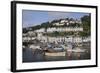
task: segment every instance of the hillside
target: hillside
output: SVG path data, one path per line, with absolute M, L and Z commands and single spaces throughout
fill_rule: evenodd
M 34 31 L 42 29 L 42 28 L 46 30 L 45 31 L 46 33 L 47 29 L 54 28 L 63 28 L 61 29 L 66 28 L 83 28 L 83 31 L 79 32 L 78 34 L 82 36 L 89 36 L 90 34 L 90 28 L 91 30 L 90 26 L 91 28 L 90 24 L 91 26 L 90 19 L 92 17 L 88 16 L 83 16 L 83 18 L 82 16 L 80 20 L 79 20 L 71 18 L 66 18 L 62 19 L 54 20 L 50 22 L 49 21 L 47 22 L 42 23 L 39 25 L 34 26 L 25 28 L 23 28 L 23 33 L 27 33 L 29 31 Z M 46 34 L 44 35 L 53 35 L 57 33 L 60 35 L 64 35 L 62 34 L 67 35 L 68 34 L 73 35 L 74 33 L 74 31 L 66 32 L 67 31 L 58 32 L 54 31 L 54 32 Z

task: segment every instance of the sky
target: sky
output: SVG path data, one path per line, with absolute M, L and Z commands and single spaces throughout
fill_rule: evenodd
M 51 21 L 56 19 L 67 18 L 67 17 L 70 18 L 78 19 L 79 20 L 82 16 L 87 15 L 89 15 L 89 13 L 85 13 L 73 12 L 65 12 L 51 11 L 44 11 L 30 10 L 23 10 L 22 13 L 22 20 L 23 28 L 27 27 L 36 26 L 34 25 L 39 25 L 44 22 Z

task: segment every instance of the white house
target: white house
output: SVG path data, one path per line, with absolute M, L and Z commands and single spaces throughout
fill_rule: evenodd
M 34 36 L 37 34 L 33 31 L 29 31 L 28 30 L 27 35 Z
M 69 27 L 65 27 L 67 28 L 63 27 L 61 28 L 49 28 L 48 27 L 47 32 L 52 32 L 56 31 L 60 32 L 67 31 L 65 32 L 74 31 L 83 31 L 83 28 L 81 27 L 74 27 L 76 28 Z
M 69 21 L 65 19 L 64 19 L 59 22 L 61 23 L 68 23 Z
M 83 23 L 79 20 L 76 20 L 75 23 L 81 24 Z
M 70 24 L 75 24 L 75 21 L 71 21 L 73 20 L 69 21 Z
M 44 32 L 45 32 L 45 28 L 42 28 L 37 30 L 33 31 L 35 32 L 41 32 L 39 33 Z
M 59 22 L 55 23 L 52 25 L 61 26 L 65 24 L 63 23 L 57 23 Z

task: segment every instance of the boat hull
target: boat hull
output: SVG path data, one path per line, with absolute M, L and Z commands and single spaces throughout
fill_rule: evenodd
M 65 56 L 66 54 L 66 52 L 45 52 L 45 56 Z

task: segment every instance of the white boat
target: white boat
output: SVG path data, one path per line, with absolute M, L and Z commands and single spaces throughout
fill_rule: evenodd
M 30 45 L 29 48 L 36 49 L 40 49 L 41 50 L 40 46 L 32 45 Z
M 65 56 L 66 54 L 66 52 L 45 52 L 45 56 Z
M 58 51 L 59 52 L 65 50 L 61 47 L 62 48 L 59 47 L 57 48 L 53 48 L 54 51 Z
M 67 51 L 74 52 L 85 52 L 86 50 L 85 49 L 75 48 L 73 49 L 67 49 Z
M 25 48 L 24 44 L 22 47 L 23 48 Z
M 85 52 L 87 50 L 84 49 L 76 48 L 71 51 L 75 52 Z

